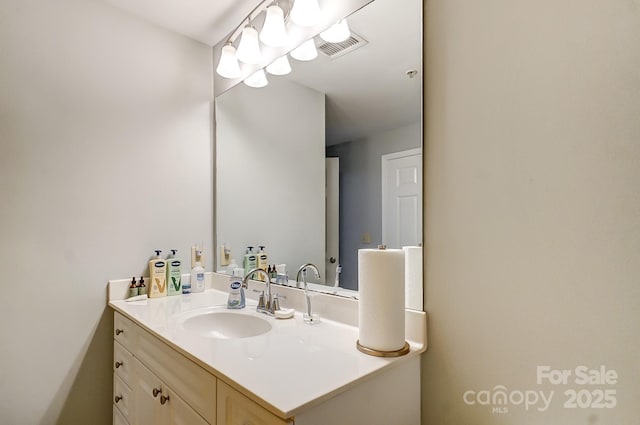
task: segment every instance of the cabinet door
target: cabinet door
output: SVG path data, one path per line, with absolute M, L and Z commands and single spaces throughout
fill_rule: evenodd
M 173 391 L 169 390 L 171 394 L 170 399 L 167 403 L 170 413 L 169 412 L 170 419 L 169 423 L 172 425 L 208 425 L 208 423 L 194 410 L 183 400 L 179 397 Z
M 136 369 L 135 378 L 135 401 L 136 405 L 135 414 L 135 425 L 208 425 L 208 423 L 197 413 L 168 386 L 163 382 L 145 366 L 141 362 L 136 359 L 135 362 Z
M 217 425 L 287 425 L 292 423 L 292 421 L 286 421 L 274 415 L 245 396 L 230 387 L 218 379 Z
M 134 361 L 135 367 L 134 382 L 133 386 L 135 405 L 134 414 L 135 418 L 134 425 L 170 425 L 169 418 L 167 409 L 163 409 L 164 405 L 161 404 L 161 396 L 168 397 L 168 390 L 158 378 L 136 359 Z

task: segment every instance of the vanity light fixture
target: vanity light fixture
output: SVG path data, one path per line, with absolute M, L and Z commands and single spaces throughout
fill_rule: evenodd
M 236 53 L 237 59 L 247 64 L 254 65 L 259 63 L 262 58 L 258 37 L 258 33 L 254 27 L 249 24 L 243 28 L 242 33 L 241 40 Z
M 324 41 L 332 43 L 339 43 L 348 39 L 351 35 L 346 19 L 342 19 L 334 24 L 326 30 L 320 33 L 320 36 Z
M 278 0 L 262 0 L 245 18 L 242 22 L 231 34 L 221 51 L 216 73 L 224 78 L 238 79 L 246 75 L 249 69 L 255 69 L 256 65 L 262 65 L 265 60 L 262 54 L 261 45 L 276 48 L 281 48 L 292 43 L 288 38 L 286 26 L 289 18 L 297 26 L 312 27 L 321 23 L 322 15 L 318 0 L 297 0 L 279 1 L 284 6 L 280 6 Z M 293 58 L 302 61 L 307 61 L 316 58 L 318 54 L 313 39 L 304 43 L 290 53 Z M 292 71 L 286 55 L 276 60 L 267 67 L 267 72 L 276 75 L 285 75 Z M 263 71 L 259 71 L 244 79 L 251 87 L 261 87 L 267 84 L 266 78 Z M 345 21 L 341 20 L 333 27 L 326 31 L 329 35 L 334 34 L 332 40 L 342 37 L 345 31 L 350 33 Z M 257 17 L 264 12 L 264 23 L 259 34 L 251 22 L 260 21 Z M 241 66 L 240 62 L 248 66 Z
M 320 9 L 318 0 L 295 0 L 291 13 L 291 20 L 298 25 L 306 27 L 317 25 L 320 21 Z
M 272 63 L 266 67 L 266 71 L 271 74 L 279 76 L 289 74 L 291 71 L 291 67 L 286 54 L 277 59 Z
M 290 52 L 291 57 L 297 60 L 302 61 L 309 61 L 315 59 L 318 55 L 315 45 L 314 38 L 308 40 L 303 43 L 298 47 Z
M 226 78 L 239 78 L 241 75 L 241 73 L 238 60 L 236 56 L 236 49 L 229 41 L 222 49 L 220 60 L 217 67 L 216 72 L 220 75 Z
M 285 45 L 287 41 L 287 35 L 285 27 L 284 12 L 277 4 L 270 5 L 266 10 L 266 15 L 263 27 L 260 33 L 260 40 L 266 45 L 274 47 L 280 47 Z
M 259 88 L 264 87 L 269 83 L 264 72 L 264 70 L 260 69 L 245 79 L 244 82 L 247 86 L 255 88 Z

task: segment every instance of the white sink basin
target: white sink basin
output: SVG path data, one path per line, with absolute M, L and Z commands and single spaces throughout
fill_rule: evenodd
M 200 335 L 206 337 L 220 339 L 234 339 L 251 337 L 260 335 L 269 332 L 272 328 L 271 324 L 267 321 L 259 317 L 243 314 L 220 311 L 215 311 L 196 315 L 188 318 L 182 322 L 182 327 L 186 330 L 198 333 Z

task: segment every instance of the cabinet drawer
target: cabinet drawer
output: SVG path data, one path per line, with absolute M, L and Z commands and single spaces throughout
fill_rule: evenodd
M 274 415 L 248 398 L 232 388 L 223 382 L 219 380 L 217 392 L 217 425 L 286 425 L 291 424 L 294 422 L 284 420 Z
M 120 344 L 116 341 L 114 341 L 114 371 L 126 384 L 131 385 L 132 381 L 133 367 L 133 355 Z
M 215 423 L 216 407 L 216 378 L 212 375 L 152 335 L 142 329 L 138 328 L 136 357 L 164 382 L 170 383 L 172 389 L 209 423 Z
M 113 425 L 129 425 L 129 424 L 122 415 L 116 406 L 114 404 L 113 409 Z
M 134 404 L 133 401 L 133 393 L 129 386 L 125 383 L 114 373 L 113 394 L 113 398 L 114 406 L 119 410 L 123 417 L 127 422 L 131 422 L 132 415 L 131 410 Z M 114 417 L 114 423 L 115 421 L 115 415 Z
M 136 325 L 129 319 L 117 312 L 114 312 L 114 339 L 120 343 L 124 347 L 131 352 L 135 352 L 135 329 Z

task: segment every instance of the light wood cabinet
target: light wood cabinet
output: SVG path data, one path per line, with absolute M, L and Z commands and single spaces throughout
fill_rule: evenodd
M 113 425 L 290 425 L 294 421 L 286 421 L 273 414 L 223 382 L 116 311 L 114 319 L 114 391 Z
M 135 410 L 135 421 L 136 425 L 207 425 L 208 423 L 199 415 L 172 389 L 139 361 L 135 359 L 135 375 L 134 382 L 135 394 L 134 396 L 136 405 Z
M 218 380 L 217 415 L 217 425 L 286 425 L 291 423 L 272 414 L 223 382 Z
M 132 352 L 135 342 L 135 325 L 132 321 L 121 315 L 116 314 L 114 318 L 114 342 L 113 369 L 114 373 L 113 390 L 113 424 L 119 424 L 130 425 L 132 422 L 132 413 L 134 405 L 132 386 L 134 365 Z

